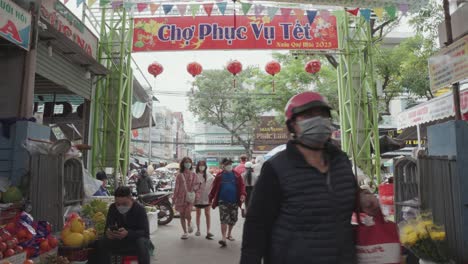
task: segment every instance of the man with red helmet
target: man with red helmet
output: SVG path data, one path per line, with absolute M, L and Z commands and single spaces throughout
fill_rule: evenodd
M 291 98 L 285 107 L 286 124 L 293 137 L 288 143 L 286 150 L 277 154 L 264 163 L 251 198 L 244 227 L 241 264 L 266 264 L 294 264 L 298 263 L 317 264 L 345 264 L 355 263 L 355 248 L 351 223 L 351 216 L 355 210 L 356 194 L 361 195 L 361 210 L 372 215 L 378 210 L 378 201 L 372 194 L 361 192 L 353 174 L 351 164 L 346 154 L 330 142 L 332 130 L 331 108 L 323 96 L 314 92 L 303 92 Z

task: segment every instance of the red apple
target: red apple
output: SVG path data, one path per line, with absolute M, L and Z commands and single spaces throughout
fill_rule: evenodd
M 0 252 L 3 252 L 8 248 L 6 243 L 5 242 L 1 242 L 0 245 Z
M 16 253 L 20 253 L 24 251 L 24 250 L 22 246 L 16 246 L 14 250 L 15 250 Z
M 7 257 L 9 257 L 15 255 L 15 251 L 12 249 L 8 249 L 4 252 L 4 256 Z
M 47 252 L 50 251 L 51 248 L 50 247 L 48 240 L 45 240 L 40 243 L 40 247 L 41 251 Z
M 49 245 L 51 249 L 56 248 L 58 246 L 58 242 L 57 238 L 56 238 L 52 236 L 51 235 L 48 239 Z

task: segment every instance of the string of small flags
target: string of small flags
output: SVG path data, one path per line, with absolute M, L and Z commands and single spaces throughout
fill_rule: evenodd
M 317 15 L 324 16 L 334 15 L 338 17 L 343 16 L 345 11 L 352 15 L 355 16 L 361 16 L 369 22 L 373 13 L 380 19 L 383 19 L 386 15 L 391 19 L 396 18 L 398 10 L 404 15 L 409 11 L 409 4 L 390 5 L 385 7 L 370 8 L 348 8 L 331 12 L 327 10 L 305 10 L 301 8 L 289 8 L 269 6 L 261 4 L 254 4 L 250 2 L 240 2 L 242 13 L 246 16 L 251 10 L 255 16 L 260 16 L 264 13 L 272 19 L 279 13 L 282 16 L 289 16 L 293 14 L 301 20 L 306 15 L 311 24 Z M 100 7 L 110 7 L 113 9 L 125 8 L 129 11 L 134 10 L 139 13 L 146 12 L 150 12 L 153 16 L 160 8 L 167 15 L 176 10 L 180 16 L 185 16 L 188 9 L 193 17 L 200 13 L 202 7 L 207 16 L 212 16 L 215 6 L 218 13 L 224 15 L 226 11 L 228 3 L 227 1 L 222 1 L 214 3 L 206 3 L 202 4 L 198 3 L 188 4 L 183 3 L 179 4 L 170 4 L 155 2 L 131 2 L 119 0 L 87 0 L 88 7 L 92 7 L 98 3 Z M 76 0 L 77 7 L 81 6 L 85 0 Z M 66 5 L 69 0 L 64 0 Z

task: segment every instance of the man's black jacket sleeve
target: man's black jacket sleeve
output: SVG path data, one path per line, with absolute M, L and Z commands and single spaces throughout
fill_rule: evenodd
M 269 251 L 271 243 L 271 234 L 274 222 L 278 216 L 281 199 L 281 192 L 278 177 L 271 164 L 267 161 L 263 166 L 258 180 L 256 184 L 247 210 L 247 214 L 243 232 L 243 238 L 241 260 L 240 264 L 262 264 L 261 260 L 264 259 L 264 264 L 269 263 Z

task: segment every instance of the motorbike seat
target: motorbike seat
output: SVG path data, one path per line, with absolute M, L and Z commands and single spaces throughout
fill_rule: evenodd
M 168 195 L 168 192 L 156 192 L 154 193 L 150 193 L 138 196 L 143 200 L 152 200 L 157 199 L 163 196 Z

